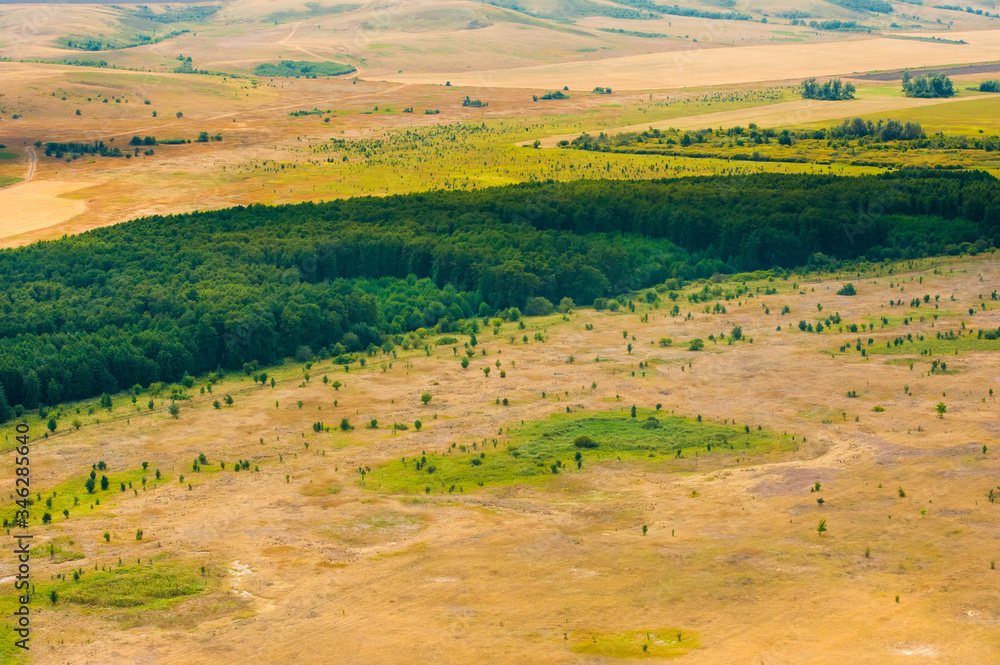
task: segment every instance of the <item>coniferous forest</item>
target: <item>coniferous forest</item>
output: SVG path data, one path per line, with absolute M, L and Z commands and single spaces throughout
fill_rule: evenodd
M 673 279 L 683 280 L 758 269 L 806 267 L 838 261 L 895 259 L 975 251 L 1000 244 L 1000 190 L 997 179 L 985 173 L 930 171 L 859 177 L 766 174 L 645 181 L 587 181 L 525 184 L 467 192 L 439 192 L 272 207 L 256 206 L 137 220 L 45 243 L 0 252 L 0 421 L 10 417 L 12 404 L 29 408 L 212 371 L 272 363 L 296 354 L 348 354 L 403 344 L 406 332 L 434 327 L 445 333 L 488 315 L 518 316 L 511 308 L 570 298 L 579 305 Z

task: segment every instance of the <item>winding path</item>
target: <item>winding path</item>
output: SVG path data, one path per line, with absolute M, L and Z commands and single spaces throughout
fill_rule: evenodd
M 29 162 L 28 169 L 26 176 L 22 179 L 1 187 L 0 189 L 7 190 L 22 185 L 26 184 L 31 181 L 34 177 L 36 167 L 37 157 L 33 147 L 28 147 Z
M 33 147 L 29 145 L 28 150 L 29 155 L 30 159 L 29 163 L 29 167 L 27 175 L 22 182 L 25 183 L 30 182 L 33 178 L 35 173 L 37 157 Z

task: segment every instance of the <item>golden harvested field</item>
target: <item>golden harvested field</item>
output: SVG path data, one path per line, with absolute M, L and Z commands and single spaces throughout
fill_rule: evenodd
M 379 357 L 347 374 L 323 360 L 306 369 L 297 363 L 268 369 L 278 383 L 260 387 L 235 374 L 182 404 L 177 420 L 167 415 L 162 397 L 151 410 L 118 394 L 111 412 L 82 405 L 78 431 L 63 423 L 44 441 L 33 417 L 33 473 L 43 496 L 85 476 L 98 460 L 135 481 L 136 492 L 97 491 L 101 506 L 84 492 L 81 505 L 36 531 L 35 548 L 60 547 L 50 561 L 36 561 L 43 577 L 83 570 L 80 589 L 101 569 L 192 570 L 204 589 L 162 609 L 82 608 L 72 601 L 39 599 L 33 625 L 48 638 L 31 663 L 157 662 L 440 663 L 609 663 L 669 653 L 675 663 L 954 663 L 986 665 L 1000 660 L 997 508 L 987 497 L 998 481 L 997 349 L 952 353 L 938 342 L 948 371 L 933 373 L 925 356 L 877 352 L 892 336 L 1000 326 L 1000 308 L 985 294 L 986 309 L 971 317 L 960 314 L 1000 281 L 1000 260 L 987 256 L 896 265 L 890 273 L 751 283 L 778 293 L 728 300 L 725 314 L 707 314 L 686 304 L 677 318 L 642 302 L 632 314 L 576 310 L 567 318 L 528 319 L 526 333 L 543 332 L 544 342 L 521 343 L 515 323 L 478 340 L 486 355 L 464 371 L 448 347 Z M 400 459 L 472 457 L 450 446 L 483 446 L 487 459 L 500 454 L 522 423 L 560 414 L 655 408 L 662 412 L 796 436 L 795 451 L 750 454 L 686 450 L 683 459 L 597 460 L 589 450 L 582 465 L 529 483 L 447 489 L 429 480 L 430 493 L 386 491 L 387 467 Z M 941 294 L 941 310 L 921 306 L 909 327 L 895 321 L 864 334 L 800 332 L 794 323 L 839 311 L 845 325 L 889 316 L 889 299 Z M 751 340 L 687 351 L 687 340 L 728 331 L 737 324 Z M 868 356 L 837 348 L 857 337 L 875 339 Z M 358 429 L 314 432 L 313 422 L 336 423 L 343 417 Z M 417 420 L 425 427 L 393 434 L 388 424 Z M 833 295 L 849 279 L 859 290 L 855 297 Z M 477 367 L 496 361 L 507 371 L 486 376 Z M 233 406 L 211 407 L 224 393 L 234 396 Z M 325 374 L 344 383 L 336 390 L 319 379 Z M 236 460 L 249 460 L 250 470 L 232 472 Z M 206 455 L 201 471 L 192 471 L 192 459 Z M 361 428 L 374 417 L 380 429 Z
M 668 53 L 658 53 L 509 69 L 473 69 L 469 71 L 454 70 L 439 74 L 387 75 L 385 80 L 439 84 L 450 81 L 453 85 L 516 88 L 527 87 L 557 89 L 567 86 L 572 90 L 591 90 L 597 86 L 609 86 L 616 89 L 653 90 L 725 85 L 737 86 L 768 81 L 780 81 L 816 76 L 844 76 L 869 70 L 954 64 L 1000 59 L 1000 29 L 963 33 L 948 33 L 945 38 L 966 41 L 964 45 L 878 38 L 858 39 L 847 44 L 834 42 L 806 44 L 761 45 L 711 48 L 694 48 Z

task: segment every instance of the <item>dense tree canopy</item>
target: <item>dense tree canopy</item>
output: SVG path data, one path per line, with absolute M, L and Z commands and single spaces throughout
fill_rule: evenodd
M 817 83 L 816 78 L 809 78 L 802 83 L 801 90 L 802 97 L 806 99 L 829 100 L 842 100 L 853 99 L 857 88 L 850 82 L 845 83 L 838 79 L 831 79 L 822 84 Z
M 857 178 L 768 174 L 647 181 L 588 181 L 526 184 L 468 192 L 441 192 L 272 207 L 254 206 L 133 221 L 50 242 L 0 252 L 0 418 L 9 413 L 4 404 L 27 407 L 105 393 L 254 362 L 271 363 L 302 351 L 344 353 L 401 343 L 398 336 L 425 326 L 447 332 L 466 321 L 544 298 L 553 303 L 568 297 L 581 304 L 673 278 L 706 277 L 718 272 L 807 265 L 817 252 L 835 259 L 906 257 L 960 251 L 961 243 L 1000 244 L 1000 188 L 995 178 L 984 173 L 901 173 Z
M 928 98 L 951 97 L 955 94 L 953 83 L 950 78 L 943 74 L 921 75 L 911 79 L 908 72 L 903 73 L 902 86 L 905 96 L 919 98 Z

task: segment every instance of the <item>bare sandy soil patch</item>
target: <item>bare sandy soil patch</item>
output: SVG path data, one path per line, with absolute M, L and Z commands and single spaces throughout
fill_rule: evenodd
M 34 180 L 31 182 L 19 183 L 0 190 L 0 237 L 6 238 L 41 229 L 65 222 L 86 211 L 86 203 L 82 200 L 66 198 L 66 194 L 92 185 L 93 183 L 80 181 Z

